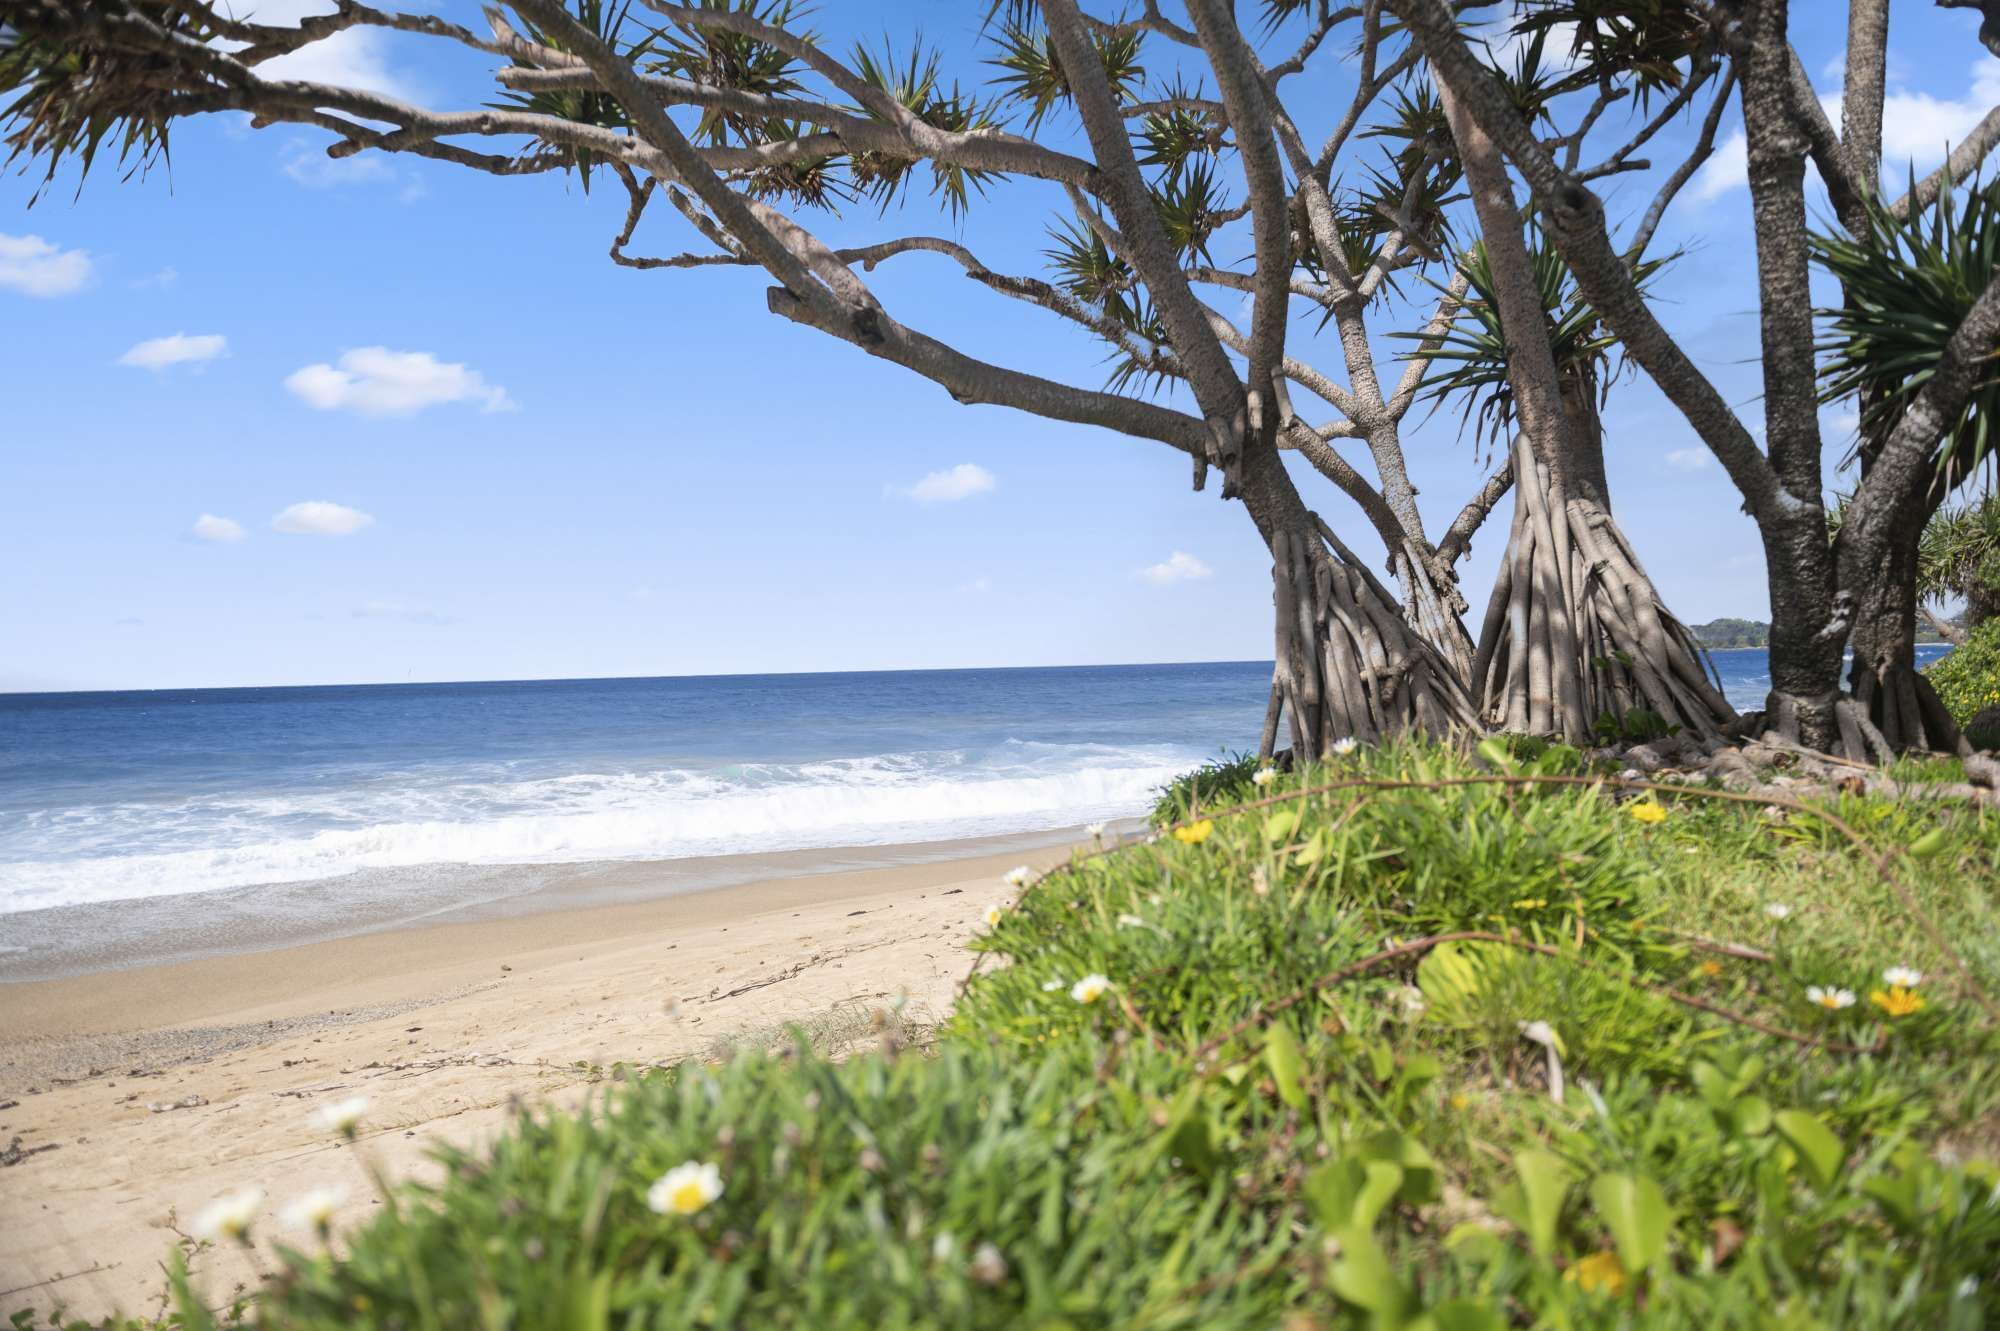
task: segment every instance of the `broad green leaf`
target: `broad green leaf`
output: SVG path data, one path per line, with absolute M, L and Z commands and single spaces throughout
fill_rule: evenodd
M 1494 768 L 1504 772 L 1511 771 L 1514 766 L 1514 760 L 1505 743 L 1495 737 L 1489 737 L 1480 741 L 1476 746 L 1477 755 Z
M 1293 862 L 1296 867 L 1309 867 L 1318 863 L 1328 852 L 1329 840 L 1326 829 L 1322 827 L 1314 832 L 1302 847 L 1294 854 Z
M 1411 1204 L 1421 1204 L 1435 1199 L 1440 1192 L 1435 1160 L 1421 1144 L 1412 1137 L 1393 1131 L 1382 1131 L 1366 1137 L 1355 1145 L 1351 1154 L 1364 1160 L 1389 1162 L 1398 1166 L 1402 1176 L 1399 1195 Z
M 1281 1020 L 1273 1022 L 1267 1031 L 1264 1050 L 1265 1058 L 1281 1099 L 1293 1109 L 1303 1111 L 1308 1103 L 1303 1081 L 1305 1066 L 1297 1040 L 1289 1026 Z
M 1932 858 L 1944 849 L 1947 841 L 1945 829 L 1941 827 L 1932 829 L 1912 842 L 1907 852 L 1911 858 L 1921 860 Z
M 1276 809 L 1265 817 L 1263 828 L 1264 834 L 1269 841 L 1275 843 L 1284 841 L 1289 838 L 1298 826 L 1300 818 L 1300 810 L 1295 806 Z
M 1669 1218 L 1665 1197 L 1658 1183 L 1646 1176 L 1626 1174 L 1605 1174 L 1592 1181 L 1589 1194 L 1601 1219 L 1610 1230 L 1622 1265 L 1635 1274 L 1650 1267 L 1664 1257 Z
M 1768 1103 L 1760 1097 L 1752 1095 L 1739 1098 L 1732 1107 L 1731 1116 L 1736 1129 L 1742 1136 L 1753 1137 L 1760 1136 L 1769 1131 L 1772 1125 L 1772 1111 Z
M 1370 1231 L 1355 1224 L 1340 1233 L 1341 1253 L 1329 1271 L 1329 1283 L 1337 1295 L 1347 1302 L 1375 1314 L 1379 1323 L 1398 1324 L 1409 1302 L 1409 1293 L 1396 1278 L 1385 1253 Z
M 1525 1228 L 1533 1251 L 1545 1257 L 1553 1252 L 1556 1228 L 1563 1204 L 1574 1178 L 1573 1170 L 1562 1159 L 1547 1151 L 1531 1148 L 1515 1153 L 1514 1162 L 1523 1195 Z
M 1403 1170 L 1392 1162 L 1347 1157 L 1318 1166 L 1307 1174 L 1303 1187 L 1308 1207 L 1321 1228 L 1333 1234 L 1355 1227 L 1368 1229 L 1398 1192 L 1403 1182 Z
M 1780 1134 L 1799 1156 L 1816 1185 L 1823 1191 L 1829 1188 L 1838 1177 L 1845 1150 L 1839 1138 L 1817 1118 L 1798 1110 L 1783 1110 L 1774 1115 L 1774 1125 Z

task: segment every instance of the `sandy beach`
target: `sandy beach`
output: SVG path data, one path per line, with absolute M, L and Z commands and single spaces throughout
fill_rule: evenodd
M 515 1102 L 576 1104 L 607 1083 L 606 1068 L 703 1056 L 738 1041 L 774 1039 L 786 1023 L 807 1023 L 832 1047 L 872 1038 L 878 1012 L 918 1027 L 939 1020 L 972 959 L 964 947 L 1013 864 L 1056 864 L 1066 846 L 763 880 L 653 899 L 466 919 L 255 952 L 0 985 L 0 1255 L 0 1311 L 61 1303 L 79 1317 L 149 1310 L 161 1286 L 161 1262 L 208 1201 L 246 1186 L 263 1192 L 259 1235 L 304 1245 L 311 1236 L 283 1229 L 277 1218 L 291 1199 L 315 1186 L 345 1189 L 339 1224 L 360 1220 L 375 1203 L 358 1151 L 399 1179 L 423 1176 L 434 1144 L 475 1142 L 503 1128 Z M 210 1302 L 221 1302 L 256 1275 L 251 1256 L 218 1247 L 201 1254 L 194 1267 Z M 370 1102 L 359 1142 L 346 1147 L 315 1122 L 315 1109 L 356 1095 Z

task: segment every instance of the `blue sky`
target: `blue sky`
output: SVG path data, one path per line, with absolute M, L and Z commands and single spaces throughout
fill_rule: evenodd
M 624 204 L 611 183 L 589 196 L 558 176 L 504 181 L 414 159 L 326 160 L 312 131 L 213 118 L 177 130 L 172 167 L 124 184 L 103 164 L 80 193 L 64 177 L 30 210 L 34 178 L 0 180 L 0 320 L 11 331 L 0 377 L 11 411 L 0 484 L 1 689 L 111 688 L 1257 658 L 1269 653 L 1268 559 L 1240 507 L 1189 490 L 1185 459 L 1156 445 L 989 408 L 960 407 L 926 381 L 765 313 L 761 278 L 741 271 L 631 273 L 604 257 Z M 1688 620 L 1766 613 L 1756 532 L 1719 469 L 1649 384 L 1625 379 L 1607 410 L 1608 461 L 1619 516 L 1671 606 Z M 1753 424 L 1758 420 L 1754 271 L 1735 111 L 1721 153 L 1672 210 L 1661 240 L 1690 249 L 1665 284 L 1666 318 Z M 882 266 L 869 279 L 898 317 L 995 360 L 1096 386 L 1100 351 L 1047 316 L 969 284 L 947 260 L 922 257 Z M 1888 137 L 1892 152 L 1926 167 L 2000 96 L 2000 67 L 1975 42 L 1976 13 L 1897 6 Z M 918 232 L 958 234 L 996 268 L 1030 272 L 1060 197 L 1035 185 L 1004 185 L 960 228 L 917 196 L 885 220 L 864 204 L 822 228 L 835 241 Z M 445 108 L 482 101 L 484 61 L 421 40 L 364 33 L 314 57 L 313 75 L 361 79 Z M 984 1 L 823 5 L 820 29 L 875 38 L 922 26 L 966 71 Z M 1439 531 L 1485 472 L 1450 408 L 1405 437 L 1429 522 Z M 1794 6 L 1795 37 L 1824 94 L 1837 95 L 1844 6 Z M 1380 547 L 1350 504 L 1301 467 L 1306 496 L 1371 560 Z M 1478 609 L 1504 532 L 1504 510 L 1476 545 L 1465 583 Z M 1332 63 L 1301 92 L 1330 117 L 1351 76 Z M 1607 191 L 1614 218 L 1643 209 L 1653 178 L 1631 175 Z M 661 212 L 640 235 L 642 251 L 682 250 L 691 240 Z M 1338 359 L 1301 319 L 1292 351 L 1333 370 Z M 1682 124 L 1651 155 L 1664 166 L 1694 132 Z M 273 0 L 265 16 L 303 12 L 301 0 Z M 471 24 L 473 6 L 439 7 Z

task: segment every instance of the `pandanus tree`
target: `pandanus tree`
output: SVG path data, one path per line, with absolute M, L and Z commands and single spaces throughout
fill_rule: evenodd
M 1990 490 L 1974 502 L 1939 511 L 1925 526 L 1918 547 L 1917 570 L 1919 610 L 1939 633 L 1954 644 L 1963 645 L 1970 630 L 2000 617 L 2000 500 Z M 1943 607 L 1950 601 L 1963 602 L 1963 614 L 1957 623 L 1943 616 Z
M 1526 187 L 1537 217 L 1606 326 L 1717 458 L 1745 501 L 1764 541 L 1772 615 L 1770 692 L 1764 722 L 1782 737 L 1862 759 L 1913 744 L 1957 741 L 1948 719 L 1909 670 L 1896 672 L 1893 735 L 1881 723 L 1884 688 L 1845 693 L 1840 673 L 1845 647 L 1891 615 L 1906 616 L 1914 583 L 1884 576 L 1935 478 L 1940 448 L 1989 374 L 2000 329 L 2000 282 L 1987 278 L 1932 341 L 1935 355 L 1924 374 L 1908 376 L 1877 436 L 1837 536 L 1829 534 L 1805 170 L 1811 160 L 1849 240 L 1871 246 L 1870 200 L 1899 216 L 1950 207 L 1951 181 L 1967 179 L 2000 137 L 2000 107 L 1953 149 L 1946 164 L 1891 204 L 1879 186 L 1888 47 L 1889 0 L 1850 0 L 1841 129 L 1833 127 L 1792 44 L 1788 0 L 1538 0 L 1530 6 L 1540 21 L 1576 24 L 1581 42 L 1616 45 L 1667 29 L 1708 33 L 1739 97 L 1746 131 L 1759 289 L 1765 444 L 1660 322 L 1635 275 L 1633 257 L 1644 245 L 1619 247 L 1589 176 L 1545 141 L 1468 39 L 1449 0 L 1384 0 L 1409 29 L 1471 130 L 1491 141 Z
M 1859 233 L 1811 237 L 1815 260 L 1841 284 L 1843 305 L 1822 311 L 1821 381 L 1823 398 L 1859 404 L 1858 443 L 1848 458 L 1867 483 L 1903 415 L 1947 355 L 1953 334 L 2000 271 L 2000 201 L 1991 185 L 1954 192 L 1948 166 L 1930 208 L 1894 208 L 1871 196 L 1858 202 Z M 1926 594 L 1948 590 L 1987 603 L 1992 597 L 1981 580 L 1976 512 L 1940 524 L 1941 509 L 1993 456 L 2000 399 L 2000 359 L 1991 358 L 1976 374 L 1955 415 L 1944 419 L 1924 464 L 1901 493 L 1885 546 L 1887 562 L 1856 596 L 1850 683 L 1856 703 L 1890 746 L 1953 749 L 1960 742 L 1956 725 L 1914 663 L 1916 618 Z M 1840 544 L 1850 515 L 1843 513 L 1834 544 Z
M 1547 345 L 1564 432 L 1573 443 L 1567 466 L 1583 476 L 1582 492 L 1573 503 L 1554 467 L 1530 442 L 1515 391 L 1515 343 L 1505 325 L 1491 252 L 1482 241 L 1459 264 L 1467 292 L 1452 330 L 1415 353 L 1440 364 L 1426 380 L 1425 397 L 1460 400 L 1466 421 L 1488 438 L 1510 440 L 1510 465 L 1517 478 L 1515 512 L 1505 554 L 1477 643 L 1471 685 L 1491 724 L 1513 731 L 1544 733 L 1561 728 L 1555 715 L 1617 721 L 1628 734 L 1670 724 L 1711 735 L 1734 715 L 1703 667 L 1705 657 L 1692 635 L 1653 594 L 1636 554 L 1609 518 L 1601 403 L 1615 375 L 1610 359 L 1616 345 L 1556 254 L 1532 228 L 1526 256 L 1541 331 L 1533 335 Z M 1636 267 L 1642 283 L 1664 265 L 1650 258 Z

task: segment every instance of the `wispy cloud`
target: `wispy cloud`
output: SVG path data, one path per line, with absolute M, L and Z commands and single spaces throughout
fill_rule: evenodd
M 87 251 L 80 249 L 63 249 L 37 235 L 17 236 L 0 232 L 0 287 L 33 297 L 50 298 L 73 294 L 88 285 L 94 273 L 94 265 Z
M 177 334 L 146 340 L 135 345 L 118 358 L 118 364 L 158 371 L 177 364 L 203 363 L 226 353 L 226 338 L 221 334 L 198 335 Z
M 955 502 L 994 490 L 998 479 L 984 467 L 971 463 L 962 463 L 948 469 L 929 473 L 911 485 L 886 487 L 889 494 L 921 503 Z
M 292 504 L 273 516 L 271 527 L 280 533 L 331 536 L 347 536 L 374 522 L 372 516 L 349 507 L 328 501 L 312 500 Z
M 202 513 L 191 528 L 190 534 L 197 540 L 213 543 L 233 543 L 244 539 L 245 531 L 241 524 L 226 517 Z
M 316 410 L 348 410 L 364 416 L 407 416 L 433 406 L 457 403 L 475 404 L 484 412 L 512 411 L 516 406 L 503 387 L 488 383 L 481 374 L 461 363 L 442 363 L 430 352 L 400 352 L 373 345 L 344 352 L 337 364 L 318 363 L 300 368 L 284 380 L 287 389 Z
M 1711 464 L 1711 454 L 1706 447 L 1690 447 L 1669 451 L 1662 457 L 1667 465 L 1678 470 L 1693 472 L 1703 470 Z
M 1207 565 L 1193 555 L 1176 550 L 1166 560 L 1140 569 L 1136 575 L 1140 578 L 1157 586 L 1212 577 L 1212 571 Z

